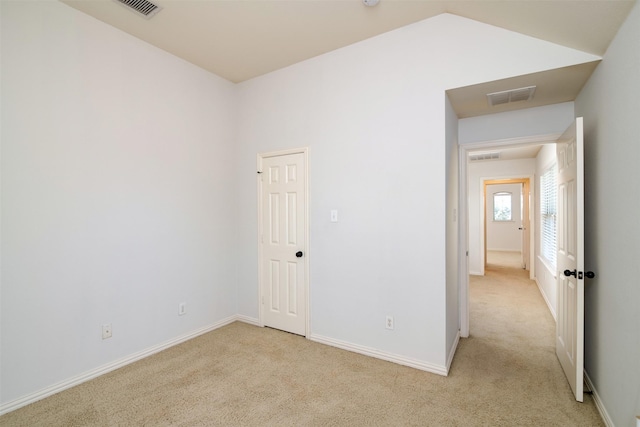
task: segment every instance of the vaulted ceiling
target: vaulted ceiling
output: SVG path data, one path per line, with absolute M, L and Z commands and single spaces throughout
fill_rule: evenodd
M 558 44 L 602 56 L 634 4 L 634 0 L 500 0 L 381 0 L 376 6 L 366 7 L 361 0 L 152 0 L 163 9 L 149 20 L 114 0 L 60 0 L 70 6 L 233 82 L 241 82 L 409 24 L 443 13 L 451 13 Z M 573 100 L 597 64 L 589 64 L 515 79 L 511 81 L 492 82 L 450 92 L 450 97 L 459 116 L 466 117 L 532 106 L 527 103 L 516 103 L 496 109 L 488 109 L 485 94 L 489 91 L 507 90 L 524 85 L 536 84 L 535 106 Z

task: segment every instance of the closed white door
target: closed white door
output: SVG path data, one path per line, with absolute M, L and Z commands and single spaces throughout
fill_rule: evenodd
M 584 341 L 584 248 L 584 196 L 583 145 L 583 119 L 578 117 L 557 142 L 558 187 L 557 206 L 557 308 L 556 353 L 577 401 L 583 402 L 583 363 Z
M 306 335 L 306 261 L 306 188 L 305 153 L 294 153 L 262 158 L 261 173 L 261 287 L 262 319 L 264 325 L 300 335 Z

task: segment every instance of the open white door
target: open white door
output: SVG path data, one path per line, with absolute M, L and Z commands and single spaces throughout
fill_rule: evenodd
M 557 211 L 557 306 L 556 353 L 577 400 L 583 402 L 583 363 L 584 341 L 584 184 L 583 157 L 583 119 L 578 117 L 557 142 L 558 188 Z
M 519 227 L 521 231 L 521 254 L 522 256 L 521 267 L 526 270 L 530 270 L 530 191 L 529 180 L 527 179 L 521 183 L 521 201 L 520 199 L 521 207 L 521 226 Z

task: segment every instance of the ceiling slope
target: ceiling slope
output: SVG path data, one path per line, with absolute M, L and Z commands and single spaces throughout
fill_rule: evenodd
M 360 0 L 153 0 L 163 9 L 149 21 L 112 0 L 61 0 L 68 5 L 233 82 L 241 82 L 409 24 L 444 13 L 450 13 L 600 56 L 603 54 L 633 5 L 633 0 L 594 0 L 556 1 L 522 0 L 517 1 L 457 0 L 438 1 L 422 0 L 381 0 L 376 7 L 365 7 Z

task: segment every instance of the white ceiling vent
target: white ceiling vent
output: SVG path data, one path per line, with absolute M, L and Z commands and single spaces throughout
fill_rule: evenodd
M 147 0 L 113 0 L 129 8 L 142 16 L 147 19 L 149 19 L 159 12 L 163 8 Z
M 536 90 L 536 86 L 531 86 L 505 91 L 491 93 L 486 95 L 490 106 L 494 106 L 508 103 L 513 102 L 524 101 L 528 101 L 532 99 Z
M 500 159 L 500 152 L 489 152 L 485 153 L 480 153 L 470 154 L 469 156 L 469 160 L 473 162 L 474 161 L 498 160 Z

